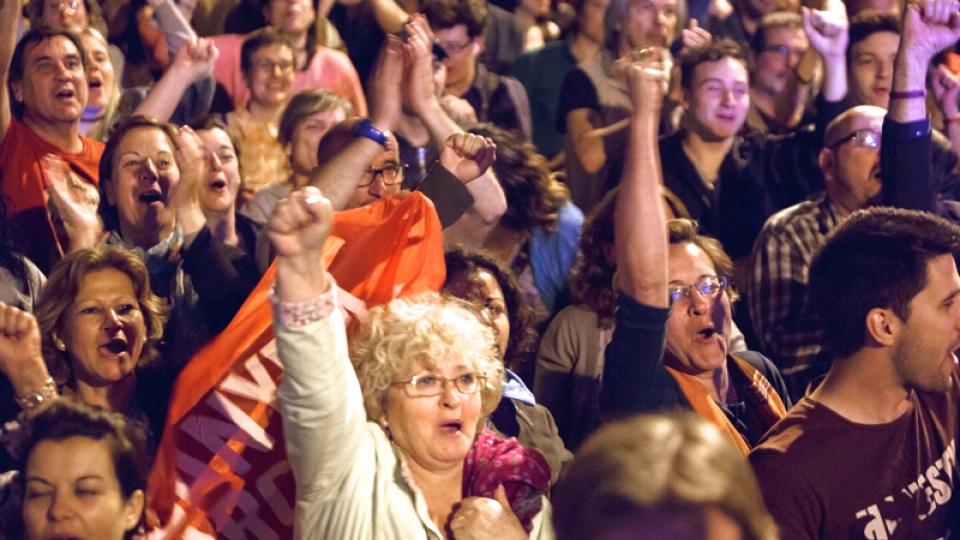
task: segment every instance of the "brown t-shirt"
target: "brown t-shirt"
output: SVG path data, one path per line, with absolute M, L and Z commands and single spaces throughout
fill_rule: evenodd
M 810 538 L 835 539 L 932 539 L 946 537 L 957 466 L 956 445 L 960 383 L 955 373 L 950 391 L 942 394 L 913 392 L 913 409 L 894 422 L 880 425 L 853 424 L 825 406 L 805 396 L 748 456 L 761 486 L 766 504 L 777 523 L 785 540 Z
M 17 237 L 24 253 L 46 273 L 56 259 L 55 253 L 56 243 L 52 226 L 46 208 L 44 191 L 47 186 L 47 180 L 41 165 L 41 158 L 48 154 L 60 157 L 80 179 L 98 186 L 98 163 L 104 148 L 104 144 L 82 136 L 83 148 L 80 153 L 69 153 L 48 142 L 20 121 L 12 119 L 6 134 L 0 142 L 0 167 L 2 171 L 2 192 L 7 204 L 7 218 L 14 228 L 13 234 Z

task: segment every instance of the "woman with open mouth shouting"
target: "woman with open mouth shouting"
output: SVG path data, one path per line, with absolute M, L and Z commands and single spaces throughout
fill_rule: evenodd
M 253 260 L 253 254 L 228 245 L 216 237 L 207 222 L 201 201 L 202 187 L 207 183 L 212 167 L 210 154 L 197 134 L 188 127 L 179 128 L 141 116 L 134 116 L 118 127 L 107 142 L 100 164 L 100 214 L 107 234 L 107 243 L 116 244 L 132 249 L 146 261 L 153 290 L 171 306 L 170 324 L 167 329 L 165 354 L 176 364 L 184 362 L 211 337 L 224 328 L 259 280 L 262 271 Z
M 523 539 L 552 538 L 549 503 L 544 496 L 550 482 L 550 467 L 539 453 L 524 448 L 513 440 L 503 440 L 482 426 L 502 397 L 504 373 L 493 330 L 476 312 L 451 299 L 431 294 L 395 301 L 372 309 L 347 350 L 347 337 L 333 278 L 327 273 L 320 254 L 331 227 L 332 205 L 316 187 L 305 187 L 278 204 L 267 227 L 278 257 L 273 311 L 278 354 L 284 366 L 284 378 L 278 390 L 289 459 L 297 483 L 296 528 L 299 538 Z
M 162 301 L 151 292 L 146 267 L 135 254 L 119 247 L 102 245 L 75 251 L 63 259 L 54 267 L 42 292 L 34 315 L 0 302 L 0 369 L 10 380 L 18 403 L 28 416 L 63 395 L 106 410 L 123 413 L 146 427 L 155 446 L 162 428 L 166 403 L 152 393 L 160 387 L 158 376 L 166 370 L 159 358 L 158 348 L 166 318 Z M 138 380 L 149 380 L 151 384 L 138 384 Z
M 216 85 L 212 76 L 212 69 L 217 57 L 217 50 L 209 40 L 201 39 L 191 43 L 184 43 L 176 53 L 170 67 L 158 81 L 152 86 L 121 89 L 118 75 L 110 55 L 107 40 L 96 29 L 87 27 L 79 33 L 84 49 L 87 82 L 89 89 L 87 102 L 81 121 L 81 133 L 104 143 L 115 127 L 124 120 L 134 114 L 149 115 L 162 121 L 170 121 L 177 124 L 188 124 L 208 114 Z M 194 35 L 188 24 L 189 35 Z

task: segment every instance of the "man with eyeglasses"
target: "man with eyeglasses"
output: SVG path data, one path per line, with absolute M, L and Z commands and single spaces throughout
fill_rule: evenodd
M 606 417 L 681 408 L 690 409 L 717 426 L 745 454 L 791 405 L 776 367 L 758 352 L 731 353 L 732 320 L 731 305 L 736 293 L 728 286 L 732 263 L 716 240 L 698 233 L 696 223 L 689 220 L 665 220 L 661 167 L 656 137 L 663 91 L 659 83 L 667 74 L 657 68 L 635 64 L 627 67 L 627 83 L 634 107 L 630 120 L 624 176 L 618 192 L 614 220 L 615 253 L 617 262 L 616 287 L 620 293 L 613 336 L 606 350 L 600 401 L 601 414 Z
M 811 308 L 807 282 L 811 260 L 828 235 L 856 210 L 879 204 L 886 206 L 934 211 L 956 222 L 960 216 L 957 202 L 938 200 L 931 156 L 931 131 L 924 98 L 927 66 L 939 47 L 950 45 L 948 31 L 960 32 L 942 24 L 910 22 L 922 28 L 932 27 L 933 37 L 942 41 L 932 43 L 918 31 L 904 32 L 892 78 L 889 112 L 879 107 L 868 105 L 857 106 L 841 114 L 828 126 L 819 159 L 825 180 L 825 193 L 776 213 L 765 224 L 755 244 L 747 286 L 751 319 L 765 351 L 777 360 L 795 398 L 803 395 L 809 383 L 828 369 L 830 358 L 821 343 L 822 323 Z
M 492 123 L 502 128 L 520 131 L 529 139 L 532 135 L 532 126 L 528 97 L 524 88 L 515 78 L 494 73 L 477 60 L 485 45 L 484 29 L 488 16 L 487 0 L 425 0 L 420 7 L 445 54 L 443 62 L 446 68 L 445 91 L 455 97 L 464 99 L 473 107 L 478 121 Z
M 747 121 L 749 128 L 772 133 L 787 133 L 805 120 L 812 121 L 804 116 L 806 102 L 809 97 L 809 80 L 801 82 L 795 74 L 795 70 L 809 47 L 809 42 L 804 31 L 802 17 L 797 13 L 780 11 L 764 16 L 761 20 L 751 44 L 754 63 L 751 75 L 751 106 Z
M 829 348 L 830 367 L 824 378 L 810 385 L 805 395 L 749 456 L 768 507 L 784 539 L 918 538 L 948 538 L 956 531 L 957 443 L 958 360 L 955 352 L 960 346 L 960 283 L 955 262 L 960 242 L 955 209 L 937 201 L 930 173 L 930 127 L 923 92 L 928 63 L 939 51 L 960 39 L 960 4 L 955 0 L 922 0 L 905 5 L 902 36 L 892 79 L 889 112 L 883 122 L 879 154 L 881 179 L 857 177 L 866 188 L 862 197 L 882 184 L 881 203 L 925 212 L 876 207 L 858 212 L 834 227 L 811 261 L 796 273 L 805 280 L 788 318 L 816 322 L 817 339 L 807 344 Z M 845 152 L 877 152 L 876 125 L 872 119 L 842 126 L 830 140 L 842 169 Z M 928 214 L 933 211 L 953 218 L 953 224 Z M 798 284 L 783 282 L 778 288 L 797 288 Z M 795 332 L 783 326 L 776 331 Z

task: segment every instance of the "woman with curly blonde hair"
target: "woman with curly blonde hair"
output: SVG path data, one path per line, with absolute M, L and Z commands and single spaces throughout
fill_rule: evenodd
M 502 397 L 503 371 L 493 330 L 460 301 L 432 294 L 400 300 L 372 309 L 351 341 L 348 357 L 346 332 L 336 297 L 337 286 L 322 264 L 322 247 L 328 235 L 332 213 L 331 203 L 315 187 L 307 187 L 279 202 L 267 226 L 277 255 L 274 324 L 278 353 L 285 371 L 278 391 L 289 458 L 297 486 L 297 532 L 320 531 L 329 538 L 466 538 L 496 530 L 500 538 L 552 538 L 549 505 L 545 497 L 551 470 L 540 454 L 523 448 L 514 439 L 504 440 L 485 427 L 486 416 L 494 410 Z

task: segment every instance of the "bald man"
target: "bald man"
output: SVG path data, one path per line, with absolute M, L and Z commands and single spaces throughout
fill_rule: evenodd
M 754 246 L 747 281 L 747 294 L 750 316 L 764 351 L 774 358 L 783 374 L 794 400 L 801 398 L 809 382 L 826 372 L 830 360 L 822 349 L 820 321 L 811 310 L 807 293 L 807 275 L 812 257 L 832 231 L 849 215 L 859 209 L 879 205 L 934 211 L 956 222 L 960 216 L 957 203 L 937 201 L 935 182 L 931 173 L 931 147 L 930 128 L 925 109 L 904 111 L 906 104 L 912 108 L 923 107 L 923 99 L 907 104 L 894 103 L 888 116 L 885 109 L 869 105 L 856 106 L 841 114 L 827 126 L 818 160 L 824 179 L 825 191 L 808 200 L 780 211 L 767 220 Z

